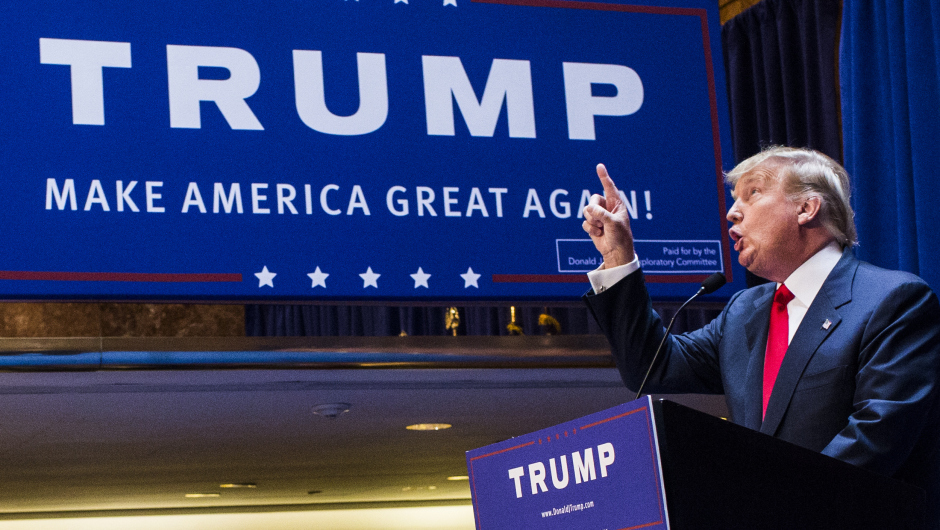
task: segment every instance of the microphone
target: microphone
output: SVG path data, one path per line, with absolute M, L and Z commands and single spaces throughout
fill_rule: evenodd
M 643 388 L 654 366 L 659 354 L 678 315 L 684 308 L 688 304 L 701 295 L 706 294 L 711 294 L 727 283 L 727 280 L 723 273 L 717 272 L 708 277 L 702 282 L 699 290 L 691 297 L 679 307 L 666 329 L 664 336 L 654 354 L 653 358 L 637 392 L 635 399 L 641 398 Z

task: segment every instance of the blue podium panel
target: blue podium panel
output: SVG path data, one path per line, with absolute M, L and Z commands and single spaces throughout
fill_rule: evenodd
M 593 530 L 635 528 L 668 528 L 668 523 L 657 439 L 652 417 L 651 398 L 645 398 L 546 429 L 468 452 L 467 459 L 477 528 L 481 530 L 515 530 L 531 528 Z
M 715 271 L 731 272 L 722 170 L 730 157 L 717 8 L 713 0 L 649 0 L 581 2 L 562 0 L 296 0 L 287 2 L 41 0 L 3 5 L 0 66 L 2 144 L 0 297 L 34 298 L 249 300 L 564 300 L 578 296 L 587 288 L 583 272 L 597 267 L 597 253 L 581 229 L 580 209 L 600 187 L 593 167 L 603 161 L 622 188 L 655 297 L 685 296 L 689 286 Z

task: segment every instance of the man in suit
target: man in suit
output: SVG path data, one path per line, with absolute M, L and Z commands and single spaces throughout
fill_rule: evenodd
M 700 330 L 667 338 L 646 387 L 654 393 L 725 393 L 731 421 L 810 449 L 923 487 L 928 493 L 928 528 L 940 528 L 940 306 L 931 288 L 915 275 L 882 269 L 856 259 L 852 252 L 856 236 L 849 196 L 850 184 L 845 169 L 827 156 L 807 149 L 771 148 L 743 162 L 725 176 L 735 201 L 727 216 L 732 225 L 729 232 L 741 264 L 755 274 L 773 282 L 735 293 L 719 316 Z M 583 297 L 608 339 L 625 384 L 637 389 L 665 332 L 659 317 L 653 310 L 633 246 L 629 217 L 617 189 L 602 164 L 597 170 L 605 195 L 595 195 L 584 209 L 584 227 L 605 259 L 600 268 L 589 274 L 593 289 Z

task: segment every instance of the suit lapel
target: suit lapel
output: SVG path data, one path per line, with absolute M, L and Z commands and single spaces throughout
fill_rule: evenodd
M 838 263 L 824 283 L 808 310 L 794 336 L 784 358 L 768 404 L 766 416 L 760 426 L 760 431 L 766 434 L 774 435 L 777 431 L 789 405 L 796 387 L 807 365 L 819 347 L 838 326 L 841 320 L 838 308 L 851 301 L 851 286 L 858 263 L 847 249 Z
M 749 354 L 749 358 L 745 378 L 746 397 L 744 422 L 745 426 L 754 430 L 759 430 L 762 422 L 762 395 L 763 365 L 768 333 L 770 310 L 776 284 L 772 283 L 767 285 L 767 291 L 755 299 L 752 317 L 745 323 L 745 332 Z

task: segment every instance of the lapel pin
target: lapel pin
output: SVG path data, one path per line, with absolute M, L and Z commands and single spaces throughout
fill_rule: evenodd
M 831 325 L 831 321 L 828 319 L 826 319 L 822 325 L 822 329 L 827 330 L 829 329 Z

